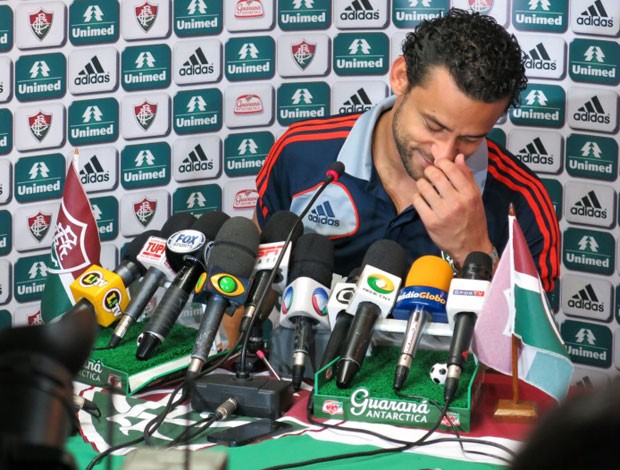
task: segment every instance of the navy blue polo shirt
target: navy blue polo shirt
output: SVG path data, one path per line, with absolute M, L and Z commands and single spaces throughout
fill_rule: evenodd
M 325 178 L 325 172 L 335 160 L 345 164 L 345 174 L 322 193 L 304 218 L 305 233 L 314 232 L 328 236 L 333 240 L 335 249 L 335 272 L 344 276 L 360 265 L 369 246 L 376 240 L 391 239 L 399 243 L 408 254 L 410 263 L 422 255 L 442 255 L 430 238 L 416 210 L 411 206 L 398 214 L 373 165 L 371 150 L 372 129 L 381 113 L 393 105 L 395 97 L 390 97 L 363 114 L 347 115 L 295 123 L 276 141 L 257 178 L 259 197 L 257 204 L 257 218 L 261 228 L 272 214 L 280 210 L 289 210 L 300 214 Z M 526 237 L 546 290 L 551 291 L 559 270 L 559 230 L 554 210 L 548 195 L 539 179 L 523 164 L 491 141 L 484 141 L 479 148 L 467 161 L 482 192 L 490 239 L 500 253 L 508 241 L 508 206 L 511 201 L 515 206 L 518 221 Z

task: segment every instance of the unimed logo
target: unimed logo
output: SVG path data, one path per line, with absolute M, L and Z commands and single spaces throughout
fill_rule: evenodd
M 13 12 L 11 7 L 4 5 L 0 5 L 0 52 L 4 52 L 8 51 L 12 48 L 13 44 Z
M 181 135 L 205 132 L 211 132 L 219 130 L 222 124 L 222 94 L 220 90 L 212 88 L 208 89 L 185 91 L 181 91 L 176 94 L 173 100 L 173 124 L 176 133 Z
M 568 2 L 565 0 L 515 0 L 512 9 L 513 23 L 516 29 L 523 31 L 539 31 L 554 32 L 558 33 L 566 30 L 568 22 Z
M 450 6 L 448 0 L 394 0 L 392 3 L 392 19 L 394 24 L 399 28 L 411 28 L 416 26 L 422 21 L 436 18 L 444 15 Z
M 117 42 L 119 35 L 119 3 L 115 0 L 75 0 L 71 5 L 69 9 L 69 38 L 73 45 L 85 45 Z
M 174 3 L 174 29 L 177 36 L 185 37 L 211 35 L 215 35 L 220 33 L 222 29 L 222 0 L 176 0 Z
M 527 88 L 520 94 L 521 106 L 510 110 L 510 117 L 511 121 L 518 125 L 524 125 L 536 127 L 547 127 L 558 128 L 563 126 L 565 119 L 565 93 L 563 88 L 555 85 L 533 84 L 528 84 Z
M 33 157 L 22 157 L 18 159 L 15 165 L 15 196 L 18 201 L 23 203 L 56 198 L 61 196 L 66 173 L 64 156 L 60 154 L 53 154 Z
M 49 260 L 49 254 L 33 256 L 27 257 L 22 256 L 16 262 L 14 266 L 13 289 L 15 300 L 22 302 L 39 301 L 44 289 L 48 271 L 47 263 Z
M 12 137 L 13 123 L 13 118 L 11 112 L 7 109 L 0 109 L 0 155 L 8 154 L 11 150 L 13 145 Z
M 228 177 L 235 177 L 256 175 L 262 167 L 264 160 L 274 142 L 274 136 L 269 132 L 257 132 L 253 133 L 229 134 L 224 141 L 224 152 L 225 172 Z
M 331 8 L 332 0 L 280 0 L 278 3 L 278 24 L 283 31 L 312 30 L 328 29 L 331 19 Z
M 4 256 L 10 253 L 12 249 L 12 217 L 9 211 L 0 210 L 0 256 Z
M 563 262 L 566 267 L 575 271 L 588 272 L 605 275 L 612 275 L 614 271 L 615 249 L 615 238 L 609 233 L 591 230 L 579 229 L 570 227 L 564 233 L 562 248 L 563 248 Z
M 122 86 L 127 91 L 151 89 L 168 87 L 171 80 L 171 49 L 165 44 L 157 44 L 159 45 L 141 46 L 131 46 L 126 48 L 121 55 L 121 68 Z
M 119 207 L 118 200 L 112 196 L 105 196 L 98 198 L 91 198 L 91 208 L 97 224 L 99 234 L 101 241 L 106 241 L 113 240 L 118 236 L 119 216 Z
M 75 101 L 70 105 L 68 118 L 69 128 L 69 140 L 72 145 L 78 146 L 88 144 L 110 142 L 117 140 L 119 128 L 119 106 L 117 101 L 113 98 L 102 98 L 102 99 Z
M 574 363 L 606 368 L 611 366 L 612 333 L 608 327 L 601 325 L 571 320 L 567 320 L 562 323 L 560 330 L 561 335 L 565 342 L 569 355 Z
M 563 215 L 563 187 L 561 183 L 556 179 L 549 179 L 541 178 L 541 181 L 545 187 L 549 195 L 556 214 L 558 220 L 561 220 Z
M 569 53 L 570 61 L 569 70 L 570 78 L 577 82 L 598 83 L 606 85 L 617 85 L 620 81 L 619 65 L 620 57 L 620 46 L 617 41 L 600 41 L 589 39 L 576 39 L 570 44 Z
M 566 153 L 566 170 L 571 176 L 610 181 L 615 181 L 618 174 L 618 144 L 615 139 L 593 135 L 576 134 L 572 134 L 567 138 Z
M 318 82 L 316 83 L 306 82 L 300 83 L 285 83 L 277 90 L 278 116 L 278 121 L 281 125 L 285 126 L 297 121 L 304 119 L 320 118 L 329 115 L 330 87 L 324 82 Z
M 386 73 L 389 65 L 389 41 L 387 36 L 383 33 L 340 33 L 334 39 L 334 49 L 333 64 L 334 72 L 338 75 L 344 76 L 357 75 L 382 75 Z
M 50 54 L 39 54 L 28 56 L 20 56 L 17 60 L 15 66 L 15 95 L 18 100 L 23 101 L 43 100 L 57 98 L 64 96 L 66 89 L 66 61 L 65 56 L 61 53 L 54 53 Z
M 144 188 L 156 186 L 164 186 L 170 182 L 171 149 L 167 143 L 163 142 L 145 143 L 126 146 L 121 153 L 121 183 L 124 188 L 129 189 Z
M 184 212 L 188 212 L 197 217 L 207 212 L 217 210 L 221 210 L 222 198 L 222 194 L 220 186 L 215 184 L 200 185 L 178 188 L 173 194 L 173 213 Z
M 225 55 L 226 59 L 225 72 L 227 79 L 231 81 L 256 80 L 267 79 L 273 77 L 275 70 L 275 41 L 269 36 L 260 36 L 256 37 L 231 38 L 225 45 Z

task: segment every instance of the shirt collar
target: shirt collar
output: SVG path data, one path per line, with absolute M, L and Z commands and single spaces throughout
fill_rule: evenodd
M 339 153 L 338 160 L 345 164 L 346 173 L 360 179 L 370 181 L 372 173 L 372 138 L 374 126 L 383 112 L 391 108 L 394 104 L 396 97 L 392 95 L 378 103 L 373 107 L 361 115 L 355 123 Z M 465 161 L 473 173 L 477 184 L 482 193 L 486 181 L 488 164 L 488 149 L 486 139 L 482 140 L 481 146 Z

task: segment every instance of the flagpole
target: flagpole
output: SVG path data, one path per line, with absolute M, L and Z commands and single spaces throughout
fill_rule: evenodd
M 519 392 L 518 365 L 518 345 L 519 340 L 516 335 L 512 334 L 512 390 L 513 396 L 512 398 L 513 404 L 517 405 L 519 402 Z

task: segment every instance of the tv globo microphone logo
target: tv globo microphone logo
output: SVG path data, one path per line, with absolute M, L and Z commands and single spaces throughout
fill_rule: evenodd
M 395 288 L 395 284 L 386 276 L 378 273 L 374 273 L 369 275 L 366 281 L 367 285 L 371 290 L 380 294 L 386 295 L 394 292 Z

